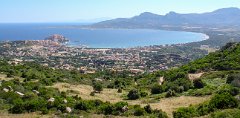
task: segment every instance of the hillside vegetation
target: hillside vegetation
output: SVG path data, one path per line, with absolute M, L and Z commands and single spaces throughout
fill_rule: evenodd
M 119 73 L 109 72 L 108 71 L 94 74 L 83 74 L 75 70 L 70 71 L 66 70 L 54 69 L 33 63 L 12 64 L 5 60 L 0 60 L 0 72 L 2 72 L 0 78 L 0 110 L 14 114 L 18 114 L 35 112 L 38 114 L 54 114 L 60 117 L 69 117 L 90 116 L 94 114 L 100 115 L 101 114 L 114 116 L 137 117 L 161 117 L 159 118 L 172 117 L 178 118 L 187 117 L 198 117 L 202 116 L 218 118 L 234 116 L 238 116 L 239 110 L 240 66 L 240 43 L 229 43 L 218 51 L 210 54 L 203 58 L 196 60 L 178 68 L 173 68 L 166 71 L 160 71 L 149 74 L 141 74 L 133 76 L 123 72 Z

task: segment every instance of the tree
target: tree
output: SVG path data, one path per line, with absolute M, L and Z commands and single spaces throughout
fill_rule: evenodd
M 237 43 L 235 42 L 228 42 L 226 45 L 221 48 L 221 52 L 222 51 L 226 50 L 232 47 Z
M 116 110 L 121 111 L 123 110 L 121 109 L 125 106 L 128 106 L 128 103 L 126 102 L 117 102 L 114 106 Z
M 24 107 L 25 105 L 25 109 L 29 112 L 33 112 L 43 109 L 41 108 L 46 108 L 46 104 L 47 104 L 45 100 L 37 98 L 33 98 L 35 99 L 31 99 L 30 101 L 26 101 Z
M 204 86 L 204 84 L 200 78 L 199 80 L 197 80 L 193 81 L 194 87 L 197 88 L 203 88 Z
M 95 96 L 95 92 L 91 92 L 90 95 L 91 96 Z
M 145 110 L 139 106 L 137 106 L 133 109 L 135 109 L 134 114 L 136 116 L 141 116 L 145 114 Z
M 14 76 L 14 70 L 10 69 L 12 70 L 9 70 L 8 74 L 7 72 L 7 77 L 9 78 Z
M 119 80 L 115 80 L 114 83 L 115 88 L 120 88 L 122 85 L 121 81 Z
M 120 87 L 117 92 L 120 93 L 122 93 L 122 89 Z
M 217 94 L 210 100 L 209 105 L 211 109 L 221 109 L 234 108 L 238 106 L 238 102 L 236 98 L 235 98 L 230 94 L 226 92 L 225 93 Z
M 91 107 L 89 103 L 85 101 L 80 101 L 75 105 L 75 109 L 87 111 L 87 110 L 91 109 Z
M 159 94 L 163 92 L 164 92 L 164 90 L 162 86 L 157 84 L 155 85 L 151 88 L 151 93 L 154 94 Z
M 240 87 L 240 74 L 239 73 L 237 74 L 232 74 L 227 77 L 227 82 L 226 83 L 230 84 L 236 87 Z
M 18 99 L 14 100 L 14 106 L 10 109 L 8 110 L 12 113 L 19 114 L 19 113 L 23 113 L 25 109 L 24 107 L 24 103 L 23 103 L 22 99 Z
M 168 90 L 167 95 L 166 93 L 166 97 L 171 97 L 176 96 L 176 94 L 174 90 Z
M 131 100 L 135 100 L 139 98 L 140 98 L 140 94 L 138 90 L 134 89 L 132 90 L 130 90 L 127 96 L 129 97 L 127 98 Z
M 114 109 L 113 105 L 109 104 L 104 104 L 106 105 L 102 105 L 100 108 L 102 112 L 106 115 L 112 114 L 114 110 Z
M 163 110 L 158 110 L 156 109 L 152 111 L 154 112 L 152 113 L 156 114 L 156 117 L 159 118 L 168 118 L 167 113 L 162 111 Z
M 150 114 L 152 113 L 152 109 L 150 105 L 148 103 L 148 105 L 144 107 L 145 111 Z
M 143 91 L 141 91 L 140 94 L 141 97 L 145 97 L 149 94 L 147 92 Z
M 188 107 L 186 108 L 180 108 L 176 111 L 173 112 L 173 117 L 176 118 L 191 118 L 197 116 L 197 112 L 195 108 L 193 107 Z
M 232 95 L 233 96 L 235 96 L 239 94 L 239 89 L 230 85 L 226 85 L 222 86 L 216 93 L 219 94 L 228 93 Z
M 93 86 L 94 91 L 99 92 L 101 92 L 103 89 L 102 84 L 98 83 L 94 83 Z

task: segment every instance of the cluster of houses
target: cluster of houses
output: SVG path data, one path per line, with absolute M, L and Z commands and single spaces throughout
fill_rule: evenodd
M 186 57 L 183 57 L 177 54 L 162 54 L 158 51 L 162 48 L 158 46 L 141 47 L 121 49 L 98 49 L 75 47 L 69 47 L 61 43 L 68 41 L 64 36 L 58 35 L 53 35 L 48 37 L 44 40 L 20 41 L 16 42 L 9 42 L 4 45 L 8 45 L 8 48 L 0 54 L 5 57 L 9 57 L 13 59 L 12 62 L 16 64 L 20 63 L 23 61 L 35 61 L 45 66 L 49 66 L 55 68 L 66 69 L 70 70 L 75 69 L 82 71 L 85 73 L 93 73 L 97 71 L 106 69 L 116 71 L 122 71 L 126 70 L 134 73 L 153 72 L 159 70 L 164 70 L 177 64 L 173 62 L 186 61 L 190 60 Z

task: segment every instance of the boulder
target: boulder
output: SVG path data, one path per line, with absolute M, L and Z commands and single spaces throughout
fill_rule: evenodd
M 72 111 L 73 110 L 69 107 L 66 107 L 66 109 L 67 113 L 71 113 Z

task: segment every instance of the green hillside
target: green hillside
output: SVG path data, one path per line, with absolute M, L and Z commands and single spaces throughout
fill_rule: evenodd
M 238 116 L 239 112 L 239 100 L 240 74 L 240 43 L 229 43 L 218 51 L 210 54 L 203 58 L 194 61 L 186 65 L 165 71 L 161 71 L 148 74 L 142 74 L 133 76 L 126 72 L 117 73 L 109 72 L 105 72 L 93 74 L 83 74 L 76 70 L 66 70 L 54 69 L 34 63 L 25 62 L 20 64 L 13 64 L 6 60 L 0 60 L 0 70 L 1 74 L 0 79 L 0 110 L 3 111 L 14 114 L 18 114 L 36 112 L 40 114 L 55 114 L 60 117 L 68 117 L 89 116 L 94 114 L 98 115 L 102 114 L 106 115 L 121 116 L 129 116 L 136 117 L 140 116 L 144 117 L 148 116 L 153 117 L 174 117 L 178 118 L 183 117 L 198 117 L 202 116 L 211 117 L 219 117 Z M 67 83 L 71 85 L 88 85 L 93 86 L 93 92 L 88 96 L 93 96 L 96 94 L 103 94 L 107 91 L 102 92 L 103 88 L 114 89 L 118 89 L 119 94 L 123 92 L 117 102 L 106 102 L 100 98 L 100 100 L 87 100 L 80 94 L 73 90 L 65 91 L 65 92 L 53 87 L 57 83 Z M 166 112 L 161 110 L 162 107 L 157 106 L 153 107 L 154 103 L 159 103 L 163 98 L 168 99 L 180 97 L 181 96 L 208 97 L 209 99 L 203 103 L 192 105 L 188 107 L 183 107 L 176 109 L 172 109 Z M 95 78 L 99 78 L 102 77 L 101 81 Z

